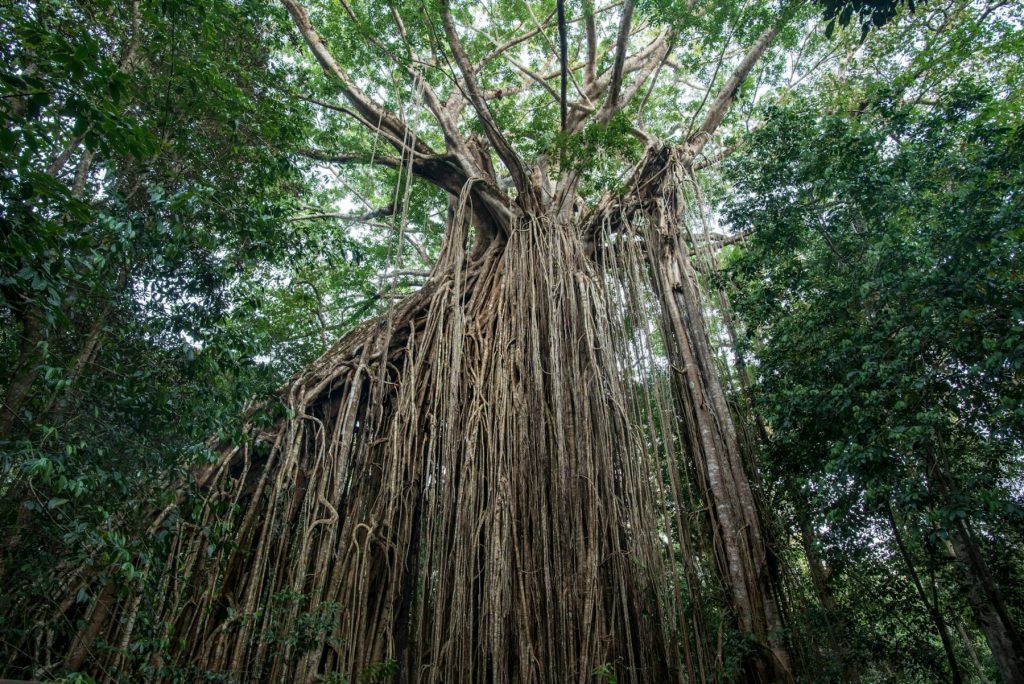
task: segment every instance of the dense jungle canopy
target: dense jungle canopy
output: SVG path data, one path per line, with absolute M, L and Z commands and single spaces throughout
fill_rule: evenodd
M 1000 0 L 279 0 L 0 0 L 0 678 L 60 682 L 489 682 L 1024 682 L 1024 5 Z

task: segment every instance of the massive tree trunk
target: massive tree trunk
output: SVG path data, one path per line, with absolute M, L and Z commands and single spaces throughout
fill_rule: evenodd
M 492 116 L 487 99 L 446 1 L 438 5 L 455 85 L 443 101 L 413 60 L 403 66 L 446 146 L 438 153 L 399 116 L 384 109 L 336 62 L 301 4 L 282 0 L 311 52 L 348 102 L 342 110 L 396 150 L 398 155 L 308 152 L 320 162 L 378 165 L 433 184 L 450 194 L 444 245 L 426 285 L 352 332 L 281 390 L 287 414 L 268 427 L 251 424 L 244 444 L 222 447 L 218 461 L 196 475 L 199 494 L 157 516 L 152 529 L 173 528 L 173 545 L 152 600 L 105 591 L 86 615 L 64 662 L 111 680 L 148 666 L 156 679 L 213 671 L 241 681 L 377 681 L 396 672 L 402 682 L 585 682 L 600 671 L 633 682 L 705 682 L 722 677 L 722 627 L 734 628 L 752 648 L 738 676 L 750 682 L 792 679 L 769 571 L 767 544 L 711 348 L 687 243 L 688 212 L 682 195 L 695 159 L 726 114 L 738 87 L 778 32 L 768 28 L 744 56 L 685 145 L 665 147 L 637 129 L 648 150 L 626 187 L 589 206 L 579 193 L 580 171 L 556 167 L 557 149 L 525 163 Z M 612 66 L 596 75 L 592 49 L 577 104 L 560 103 L 563 134 L 573 136 L 592 118 L 602 125 L 618 115 L 669 58 L 672 32 L 664 28 L 643 48 L 628 55 L 633 2 L 626 0 L 617 27 Z M 140 639 L 165 643 L 144 665 L 129 647 Z M 484 134 L 463 135 L 460 115 L 469 107 Z M 483 56 L 491 60 L 518 43 L 513 40 Z M 718 634 L 705 615 L 718 610 Z
M 470 259 L 464 258 L 465 220 L 460 214 L 430 284 L 384 317 L 359 328 L 287 387 L 286 400 L 294 418 L 280 422 L 253 445 L 227 451 L 203 487 L 209 497 L 200 529 L 208 529 L 221 500 L 239 507 L 230 548 L 209 553 L 210 538 L 186 528 L 177 541 L 179 564 L 168 578 L 161 618 L 171 623 L 183 660 L 207 669 L 274 681 L 311 681 L 316 673 L 339 672 L 354 681 L 375 664 L 395 660 L 407 681 L 583 681 L 601 664 L 611 663 L 632 681 L 673 681 L 680 677 L 679 615 L 670 594 L 672 572 L 659 537 L 652 463 L 629 420 L 625 383 L 617 369 L 608 293 L 571 226 L 542 219 L 529 220 Z M 300 644 L 285 638 L 308 616 L 330 613 L 329 630 Z M 110 622 L 101 636 L 109 643 L 127 643 L 130 618 Z
M 254 442 L 224 450 L 219 462 L 200 474 L 201 512 L 180 526 L 155 607 L 129 597 L 94 611 L 67 661 L 77 667 L 98 643 L 128 646 L 139 609 L 155 610 L 157 622 L 168 624 L 175 665 L 233 674 L 245 681 L 308 681 L 337 672 L 351 680 L 396 667 L 402 681 L 449 682 L 589 681 L 596 669 L 607 666 L 623 681 L 697 681 L 713 667 L 697 576 L 700 533 L 688 523 L 694 506 L 678 477 L 688 458 L 710 515 L 714 558 L 738 629 L 755 643 L 745 680 L 778 681 L 791 678 L 768 574 L 764 539 L 705 329 L 699 293 L 680 231 L 685 212 L 665 187 L 658 203 L 639 203 L 632 219 L 598 228 L 618 254 L 594 259 L 590 226 L 547 216 L 526 217 L 501 234 L 473 230 L 468 190 L 452 207 L 443 251 L 428 284 L 384 315 L 351 332 L 281 392 L 290 416 L 263 430 L 252 429 Z M 657 292 L 663 312 L 662 332 L 673 374 L 674 398 L 654 399 L 664 438 L 646 436 L 636 388 L 648 386 L 658 363 L 651 353 L 638 376 L 623 350 L 648 345 L 651 332 L 637 323 L 651 314 L 635 305 L 644 292 Z M 92 671 L 110 676 L 129 666 L 128 654 L 115 648 L 93 660 Z

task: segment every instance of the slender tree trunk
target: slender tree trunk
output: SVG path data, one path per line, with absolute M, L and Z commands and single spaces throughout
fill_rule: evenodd
M 42 313 L 37 306 L 27 300 L 21 306 L 19 319 L 22 327 L 22 334 L 18 360 L 14 372 L 6 390 L 3 405 L 0 409 L 0 438 L 9 437 L 16 422 L 20 420 L 20 411 L 38 374 L 39 343 L 43 340 L 46 334 L 46 328 Z M 72 189 L 72 196 L 81 199 L 96 152 L 87 149 L 79 160 Z M 82 137 L 77 137 L 70 142 L 65 150 L 50 165 L 48 173 L 55 177 L 81 143 Z
M 17 434 L 23 422 L 22 409 L 38 376 L 38 365 L 41 355 L 39 346 L 45 337 L 46 331 L 44 321 L 34 305 L 26 303 L 20 313 L 22 328 L 18 359 L 4 395 L 3 404 L 0 408 L 0 440 L 13 439 Z M 32 512 L 25 506 L 27 493 L 22 481 L 15 479 L 5 493 L 7 499 L 17 503 L 12 525 L 4 531 L 3 539 L 0 543 L 0 585 L 4 582 L 8 573 L 6 560 L 20 545 L 25 531 L 32 522 Z
M 891 505 L 886 503 L 886 512 L 897 548 L 904 562 L 913 585 L 919 597 L 935 626 L 947 658 L 953 683 L 959 683 L 963 681 L 958 662 L 955 653 L 946 622 L 938 606 L 929 599 L 909 551 L 905 543 Z
M 979 629 L 985 637 L 1004 682 L 1024 682 L 1024 641 L 1017 625 L 1007 607 L 1001 590 L 991 572 L 981 550 L 969 519 L 957 519 L 950 530 L 949 545 L 958 569 L 961 584 Z M 946 501 L 954 500 L 958 487 L 950 472 L 944 441 L 940 439 L 935 444 L 935 448 L 924 450 L 922 454 L 928 470 L 928 480 L 936 495 Z
M 838 614 L 838 607 L 831 589 L 828 584 L 828 573 L 825 568 L 818 551 L 817 537 L 812 524 L 804 512 L 798 512 L 796 516 L 801 533 L 801 539 L 812 583 L 819 602 L 831 622 Z
M 67 393 L 71 391 L 77 383 L 84 370 L 93 359 L 100 347 L 103 333 L 111 307 L 109 301 L 96 316 L 78 352 L 68 366 L 65 373 L 65 383 L 62 388 L 53 393 L 41 413 L 42 417 L 47 415 L 54 424 L 59 424 L 64 414 L 67 404 Z
M 716 366 L 716 361 L 708 336 L 699 284 L 686 241 L 686 206 L 682 192 L 688 173 L 688 164 L 670 153 L 651 195 L 656 208 L 648 214 L 646 240 L 654 289 L 660 302 L 662 334 L 672 369 L 677 402 L 682 411 L 683 429 L 689 454 L 696 464 L 697 484 L 711 514 L 715 556 L 719 573 L 729 595 L 732 610 L 740 630 L 754 641 L 762 651 L 755 655 L 748 678 L 764 681 L 792 681 L 791 659 L 781 636 L 783 627 L 772 578 L 765 535 L 747 473 L 734 422 Z
M 791 680 L 791 667 L 787 650 L 780 638 L 782 627 L 772 585 L 765 540 L 755 501 L 745 472 L 734 423 L 728 407 L 708 339 L 696 277 L 680 235 L 663 235 L 657 276 L 658 290 L 665 315 L 663 320 L 666 344 L 676 378 L 675 384 L 680 404 L 686 408 L 686 432 L 690 452 L 697 461 L 703 492 L 715 521 L 716 553 L 740 628 L 769 650 L 771 658 L 759 657 L 756 662 L 759 677 L 765 681 Z
M 829 633 L 830 651 L 841 659 L 842 671 L 846 680 L 851 682 L 859 680 L 858 663 L 852 658 L 848 641 L 850 633 L 849 625 L 838 604 L 829 582 L 829 572 L 821 558 L 818 537 L 813 524 L 805 512 L 797 509 L 796 519 L 800 529 L 801 544 L 808 564 L 808 568 L 814 593 L 823 612 Z
M 1000 590 L 990 573 L 968 524 L 962 520 L 957 523 L 950 537 L 950 542 L 966 593 L 967 599 L 979 628 L 984 635 L 1003 680 L 1008 683 L 1024 682 L 1024 646 L 1016 626 L 1007 609 Z
M 39 312 L 31 304 L 26 304 L 20 316 L 21 324 L 21 339 L 18 358 L 4 396 L 3 405 L 0 409 L 0 438 L 11 438 L 17 426 L 21 421 L 21 411 L 38 374 L 38 363 L 40 356 L 39 344 L 43 341 L 45 333 L 45 325 Z
M 989 684 L 989 680 L 985 674 L 985 667 L 980 658 L 971 635 L 969 635 L 965 629 L 962 621 L 957 620 L 957 630 L 974 666 L 979 679 L 980 684 Z

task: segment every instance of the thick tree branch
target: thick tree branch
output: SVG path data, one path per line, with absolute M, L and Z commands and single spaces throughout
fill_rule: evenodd
M 612 113 L 613 115 L 624 106 L 632 101 L 648 79 L 661 68 L 671 51 L 673 46 L 671 40 L 665 40 L 658 48 L 653 58 L 651 59 L 638 70 L 637 75 L 626 92 L 621 98 L 621 105 Z
M 429 82 L 417 66 L 428 64 L 415 55 L 404 21 L 396 8 L 391 6 L 391 15 L 406 47 L 409 63 L 404 66 L 411 78 L 414 87 L 421 97 L 428 110 L 434 117 L 441 129 L 448 152 L 462 167 L 468 177 L 485 177 L 478 166 L 473 161 L 468 153 L 465 140 L 458 131 L 457 112 L 451 110 L 442 102 Z M 346 9 L 355 21 L 355 15 L 346 2 Z M 387 50 L 375 37 L 374 42 Z
M 597 49 L 597 38 L 595 12 L 594 12 L 592 0 L 587 0 L 584 4 L 584 13 L 586 40 L 586 60 L 584 74 L 584 86 L 587 87 L 594 81 L 595 76 Z
M 627 54 L 634 5 L 632 0 L 626 0 L 624 4 L 616 42 L 616 51 L 612 71 L 610 84 L 606 100 L 597 116 L 597 120 L 602 123 L 607 122 L 617 110 Z
M 717 129 L 734 101 L 737 91 L 756 64 L 779 33 L 779 26 L 772 26 L 764 31 L 734 70 L 711 105 L 703 121 L 689 138 L 691 156 L 694 157 L 702 151 L 707 142 Z
M 510 173 L 518 191 L 522 197 L 531 194 L 528 177 L 524 164 L 495 123 L 475 77 L 475 72 L 457 34 L 448 0 L 442 0 L 442 22 L 453 55 L 464 80 L 469 100 L 479 116 L 488 140 Z
M 464 172 L 443 157 L 435 156 L 427 158 L 413 158 L 412 173 L 453 194 L 458 195 L 466 179 Z M 299 150 L 300 155 L 317 161 L 347 165 L 378 165 L 395 169 L 405 168 L 406 163 L 403 159 L 390 155 L 363 153 L 334 153 L 311 149 Z
M 458 165 L 452 157 L 435 155 L 431 157 L 413 157 L 411 168 L 413 174 L 458 197 L 469 178 L 465 171 Z M 511 224 L 513 218 L 519 212 L 509 204 L 508 198 L 490 181 L 481 179 L 474 183 L 472 190 L 475 198 L 479 200 L 473 211 L 481 212 L 478 218 L 495 224 L 495 229 L 503 229 Z M 407 168 L 407 161 L 395 156 L 365 153 L 333 153 L 312 149 L 303 149 L 298 152 L 303 157 L 322 162 L 349 165 L 379 165 L 396 169 Z
M 396 148 L 403 149 L 412 145 L 414 153 L 425 156 L 436 156 L 432 149 L 410 131 L 405 124 L 392 114 L 375 103 L 367 94 L 362 91 L 336 61 L 319 35 L 312 26 L 307 11 L 294 0 L 281 0 L 288 11 L 314 56 L 327 74 L 333 76 L 341 83 L 345 97 L 351 104 L 360 121 L 372 130 L 379 130 Z
M 457 126 L 455 113 L 447 108 L 439 99 L 432 87 L 419 71 L 410 67 L 409 72 L 428 109 L 433 115 L 441 128 L 449 154 L 457 161 L 468 177 L 478 177 L 493 181 L 493 176 L 486 174 L 480 166 L 476 164 L 469 153 L 465 140 L 460 133 Z
M 567 61 L 568 41 L 565 11 L 565 4 L 564 0 L 557 0 L 556 8 L 558 17 L 559 43 L 560 77 L 560 122 L 561 130 L 565 131 L 567 124 L 567 94 L 568 76 Z

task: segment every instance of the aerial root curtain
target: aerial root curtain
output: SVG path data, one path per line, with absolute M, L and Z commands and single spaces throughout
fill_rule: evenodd
M 714 561 L 741 630 L 754 636 L 765 653 L 752 660 L 750 677 L 773 680 L 788 670 L 784 649 L 767 638 L 777 628 L 764 558 L 755 545 L 760 528 L 738 459 L 735 435 L 710 353 L 695 275 L 678 230 L 687 213 L 682 195 L 592 228 L 544 217 L 524 220 L 502 237 L 473 236 L 468 192 L 450 206 L 448 231 L 439 262 L 425 287 L 351 333 L 281 392 L 290 417 L 263 431 L 252 428 L 254 442 L 224 450 L 219 462 L 202 473 L 197 517 L 178 526 L 172 555 L 153 604 L 101 596 L 69 656 L 69 663 L 109 677 L 139 666 L 126 651 L 140 611 L 154 611 L 172 649 L 149 665 L 223 672 L 244 681 L 313 681 L 338 672 L 352 682 L 384 665 L 396 668 L 404 682 L 588 682 L 596 669 L 608 666 L 623 681 L 695 681 L 714 676 L 716 640 L 704 613 L 709 589 L 700 567 Z M 667 348 L 671 382 L 655 340 L 660 334 Z M 600 231 L 601 253 L 594 255 L 587 230 Z M 217 540 L 197 530 L 219 530 Z
M 145 665 L 159 678 L 196 668 L 244 681 L 370 681 L 389 676 L 416 682 L 584 682 L 602 671 L 633 682 L 709 682 L 725 676 L 722 629 L 733 627 L 746 644 L 740 675 L 749 681 L 791 680 L 762 529 L 710 344 L 687 235 L 694 216 L 685 199 L 694 161 L 722 121 L 742 83 L 779 31 L 769 26 L 746 53 L 685 143 L 666 147 L 634 127 L 648 149 L 625 188 L 589 205 L 579 192 L 581 173 L 559 163 L 557 149 L 524 161 L 496 120 L 447 1 L 437 6 L 450 60 L 447 76 L 457 85 L 444 96 L 415 58 L 403 66 L 444 147 L 439 151 L 376 100 L 336 61 L 300 3 L 282 0 L 308 48 L 348 104 L 330 107 L 354 119 L 397 153 L 303 152 L 322 163 L 384 166 L 444 189 L 450 200 L 441 254 L 426 285 L 346 336 L 281 391 L 289 415 L 268 428 L 250 427 L 251 441 L 222 450 L 218 461 L 198 475 L 200 491 L 175 527 L 173 549 L 151 598 L 118 595 L 111 582 L 93 603 L 65 661 L 110 679 Z M 625 1 L 615 32 L 612 66 L 598 74 L 595 51 L 589 48 L 579 106 L 561 105 L 565 137 L 620 114 L 669 58 L 674 32 L 665 27 L 630 55 L 633 2 Z M 168 645 L 152 655 L 133 656 L 130 645 L 152 638 Z M 518 41 L 512 40 L 481 58 L 495 60 Z M 596 44 L 596 26 L 586 21 L 588 46 Z M 462 120 L 468 110 L 478 126 L 469 134 Z M 166 511 L 155 525 L 171 523 Z

